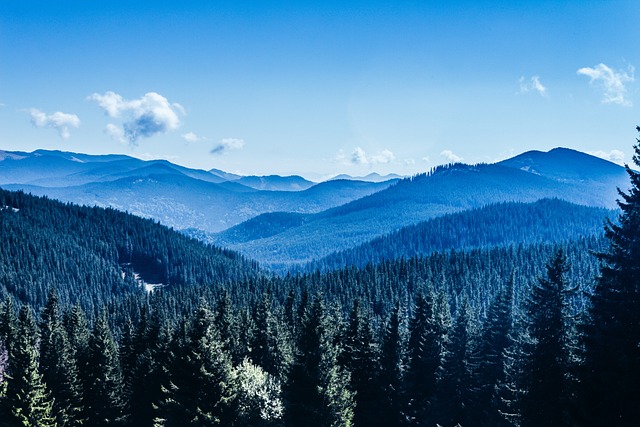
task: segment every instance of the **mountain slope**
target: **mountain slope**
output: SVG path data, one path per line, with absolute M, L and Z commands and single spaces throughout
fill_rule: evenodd
M 321 269 L 334 269 L 349 265 L 363 266 L 370 262 L 377 263 L 385 259 L 406 258 L 451 250 L 464 250 L 516 244 L 530 244 L 560 242 L 578 239 L 584 237 L 602 234 L 605 218 L 614 218 L 617 211 L 577 205 L 557 199 L 543 199 L 533 203 L 507 202 L 446 215 L 403 228 L 350 249 L 332 254 L 307 266 L 308 270 Z
M 185 236 L 155 222 L 111 209 L 81 207 L 15 192 L 0 190 L 0 237 L 4 243 L 0 247 L 0 296 L 17 295 L 24 301 L 39 306 L 43 303 L 51 286 L 57 288 L 60 295 L 67 300 L 88 300 L 101 304 L 110 298 L 141 291 L 136 278 L 152 283 L 166 285 L 213 284 L 246 279 L 260 274 L 256 264 L 246 260 L 236 253 L 211 246 Z
M 290 227 L 283 227 L 279 233 L 267 236 L 257 235 L 255 239 L 248 238 L 246 232 L 238 230 L 244 225 L 212 237 L 212 241 L 227 246 L 269 265 L 281 265 L 285 263 L 304 263 L 327 255 L 332 252 L 352 247 L 394 230 L 442 215 L 501 202 L 533 202 L 545 198 L 558 198 L 582 205 L 611 208 L 615 208 L 616 186 L 626 188 L 628 181 L 624 168 L 612 164 L 604 174 L 599 170 L 592 175 L 584 174 L 586 178 L 569 180 L 551 176 L 547 177 L 540 174 L 498 164 L 489 165 L 485 164 L 475 165 L 456 164 L 437 168 L 430 173 L 402 180 L 387 189 L 338 207 L 307 217 L 303 223 L 297 223 L 295 217 L 289 221 Z M 260 229 L 259 224 L 255 222 L 249 225 L 254 229 Z M 235 241 L 233 235 L 242 236 L 242 241 Z M 286 223 L 283 217 L 279 223 Z M 253 221 L 263 220 L 259 217 Z
M 33 153 L 5 152 L 0 158 L 0 185 L 7 189 L 27 191 L 36 195 L 44 195 L 64 201 L 92 206 L 112 207 L 159 220 L 164 224 L 180 229 L 193 228 L 212 232 L 222 230 L 265 212 L 286 211 L 305 213 L 317 212 L 340 205 L 387 187 L 390 183 L 369 183 L 354 181 L 338 181 L 315 185 L 303 191 L 260 191 L 244 184 L 238 179 L 226 181 L 221 171 L 214 173 L 186 168 L 163 160 L 145 161 L 125 156 L 93 156 L 41 150 Z M 279 185 L 291 190 L 297 185 L 304 187 L 311 183 L 298 177 L 268 177 L 269 189 Z M 252 178 L 246 177 L 250 184 Z

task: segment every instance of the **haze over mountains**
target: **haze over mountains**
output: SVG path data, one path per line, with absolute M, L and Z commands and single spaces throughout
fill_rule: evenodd
M 296 176 L 241 177 L 223 172 L 189 169 L 163 160 L 145 161 L 122 155 L 96 156 L 56 151 L 37 150 L 32 153 L 0 152 L 0 184 L 3 188 L 24 191 L 82 205 L 111 207 L 141 216 L 153 218 L 177 229 L 194 228 L 210 232 L 220 231 L 265 212 L 279 211 L 314 213 L 349 202 L 389 186 L 393 181 L 378 183 L 341 180 L 315 184 Z
M 32 153 L 0 152 L 0 187 L 21 190 L 79 204 L 107 206 L 154 219 L 212 243 L 236 250 L 268 266 L 282 268 L 295 264 L 301 265 L 407 227 L 444 215 L 504 202 L 532 203 L 544 198 L 559 199 L 580 205 L 601 208 L 615 208 L 616 187 L 627 189 L 628 177 L 624 168 L 605 160 L 566 148 L 557 148 L 548 152 L 530 151 L 498 163 L 473 165 L 457 164 L 437 167 L 430 172 L 401 180 L 394 176 L 369 175 L 361 180 L 345 177 L 316 184 L 297 176 L 240 176 L 213 169 L 209 171 L 189 169 L 163 160 L 145 161 L 122 155 L 93 156 L 81 154 L 39 150 Z M 594 216 L 603 216 L 601 209 L 592 212 Z M 593 229 L 593 217 L 588 228 Z

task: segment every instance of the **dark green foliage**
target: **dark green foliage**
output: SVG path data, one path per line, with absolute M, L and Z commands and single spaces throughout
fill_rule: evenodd
M 570 410 L 572 401 L 570 378 L 576 342 L 575 328 L 572 322 L 570 299 L 576 288 L 569 284 L 565 277 L 568 267 L 564 253 L 559 249 L 547 266 L 546 278 L 540 278 L 537 285 L 532 288 L 531 295 L 526 306 L 526 341 L 522 352 L 523 374 L 522 385 L 525 391 L 520 403 L 522 427 L 545 425 L 554 426 L 567 426 L 572 425 Z
M 139 218 L 111 209 L 80 207 L 15 192 L 0 190 L 0 234 L 4 243 L 0 246 L 0 295 L 12 295 L 18 300 L 39 309 L 44 305 L 51 287 L 56 288 L 63 304 L 79 301 L 91 316 L 98 314 L 97 308 L 113 300 L 136 296 L 143 292 L 134 279 L 137 272 L 146 282 L 168 284 L 213 284 L 255 276 L 257 271 L 255 264 L 247 261 L 233 252 L 218 249 L 188 238 L 151 220 Z
M 96 321 L 88 343 L 88 357 L 86 369 L 86 375 L 83 379 L 85 402 L 85 414 L 88 424 L 94 426 L 103 426 L 121 424 L 125 417 L 124 385 L 118 349 L 107 321 L 106 313 L 103 313 Z
M 53 400 L 53 412 L 59 427 L 83 425 L 83 418 L 82 387 L 79 376 L 77 362 L 73 354 L 73 349 L 66 331 L 63 325 L 61 310 L 56 292 L 52 290 L 46 305 L 41 315 L 40 330 L 40 369 L 44 381 L 49 387 Z
M 335 269 L 347 265 L 363 266 L 369 263 L 378 263 L 386 259 L 406 258 L 454 249 L 466 249 L 508 245 L 522 243 L 528 244 L 564 241 L 601 233 L 603 219 L 614 216 L 614 211 L 598 208 L 576 205 L 557 199 L 545 199 L 532 203 L 501 203 L 461 212 L 449 214 L 408 226 L 350 249 L 332 254 L 310 264 L 307 269 Z
M 591 297 L 591 304 L 584 330 L 585 359 L 582 374 L 583 417 L 579 421 L 586 426 L 615 425 L 630 426 L 638 424 L 637 402 L 640 395 L 640 293 L 640 173 L 626 167 L 632 185 L 628 192 L 618 192 L 621 198 L 618 203 L 621 211 L 618 224 L 609 222 L 604 229 L 609 243 L 609 248 L 598 256 L 602 262 L 601 274 Z M 640 139 L 638 139 L 633 160 L 636 166 L 640 165 Z
M 8 426 L 33 426 L 52 427 L 57 425 L 53 411 L 53 400 L 39 371 L 38 362 L 39 357 L 37 345 L 37 328 L 30 309 L 24 305 L 20 311 L 15 341 L 11 348 L 9 359 L 6 394 L 0 403 L 3 422 Z

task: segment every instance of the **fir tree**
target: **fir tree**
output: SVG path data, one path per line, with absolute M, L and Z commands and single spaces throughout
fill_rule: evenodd
M 617 224 L 610 221 L 605 225 L 605 235 L 609 243 L 608 251 L 599 254 L 601 265 L 600 274 L 593 293 L 587 321 L 584 327 L 585 362 L 582 371 L 582 382 L 583 418 L 579 421 L 586 426 L 608 425 L 627 426 L 637 425 L 639 419 L 637 405 L 640 394 L 640 312 L 640 173 L 626 166 L 631 185 L 627 192 L 618 190 L 621 199 L 617 202 L 621 211 Z M 640 139 L 636 139 L 633 160 L 636 166 L 640 166 Z
M 53 412 L 53 401 L 39 370 L 38 363 L 39 353 L 36 345 L 37 337 L 37 328 L 30 309 L 25 306 L 20 309 L 16 339 L 10 354 L 6 396 L 3 400 L 3 413 L 6 426 L 33 426 L 52 427 L 57 425 Z
M 59 427 L 83 425 L 82 388 L 78 375 L 78 370 L 66 331 L 63 326 L 57 293 L 52 289 L 49 294 L 49 298 L 41 316 L 40 331 L 40 370 L 44 379 L 50 390 L 55 403 L 53 409 Z
M 538 284 L 533 286 L 527 305 L 527 323 L 529 342 L 524 351 L 524 382 L 525 392 L 520 403 L 521 411 L 521 423 L 523 427 L 544 425 L 553 426 L 571 426 L 570 409 L 572 403 L 571 388 L 568 382 L 572 368 L 572 357 L 575 346 L 576 336 L 571 324 L 570 301 L 571 294 L 576 292 L 576 288 L 572 288 L 566 280 L 565 275 L 569 267 L 562 250 L 558 250 L 547 266 L 547 277 L 538 279 Z
M 89 360 L 87 370 L 87 377 L 84 383 L 85 406 L 87 423 L 93 426 L 105 426 L 123 423 L 125 416 L 124 387 L 118 348 L 108 324 L 106 312 L 104 312 L 96 321 L 89 340 Z

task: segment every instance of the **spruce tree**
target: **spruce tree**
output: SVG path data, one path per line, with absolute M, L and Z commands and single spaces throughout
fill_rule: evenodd
M 402 314 L 400 301 L 398 301 L 390 313 L 384 329 L 380 359 L 380 379 L 382 398 L 380 405 L 380 415 L 381 425 L 389 426 L 392 425 L 400 425 L 404 419 L 401 390 L 403 380 L 403 376 L 406 368 L 404 342 L 402 327 Z
M 343 365 L 351 375 L 350 388 L 355 394 L 354 424 L 371 426 L 380 425 L 380 406 L 382 399 L 380 387 L 379 358 L 379 352 L 377 344 L 374 339 L 370 317 L 361 309 L 359 299 L 355 299 L 347 325 L 342 359 Z
M 87 369 L 87 377 L 84 383 L 85 406 L 87 423 L 93 426 L 105 426 L 124 423 L 125 415 L 124 386 L 118 349 L 107 320 L 107 314 L 103 311 L 102 315 L 97 318 L 89 340 L 89 359 Z
M 465 425 L 471 425 L 475 420 L 473 415 L 470 411 L 472 406 L 471 386 L 474 372 L 472 357 L 474 353 L 475 338 L 472 326 L 472 313 L 466 297 L 458 308 L 458 312 L 452 330 L 441 371 L 438 392 L 437 409 L 439 424 L 452 426 L 456 424 Z
M 339 349 L 333 344 L 337 329 L 335 324 L 338 320 L 327 315 L 322 297 L 319 294 L 304 312 L 300 327 L 299 340 L 285 390 L 286 406 L 285 421 L 288 426 L 305 425 L 309 427 L 350 426 L 353 419 L 353 397 L 349 390 L 349 375 L 339 366 L 337 359 Z
M 40 370 L 44 380 L 50 389 L 54 402 L 54 412 L 59 427 L 83 425 L 82 388 L 78 374 L 78 370 L 68 337 L 63 325 L 57 293 L 52 289 L 45 307 L 41 315 L 40 332 Z
M 8 427 L 13 426 L 32 426 L 53 427 L 57 425 L 53 411 L 53 401 L 40 372 L 38 364 L 39 354 L 37 346 L 37 327 L 29 307 L 23 306 L 20 311 L 17 330 L 16 339 L 9 357 L 9 366 L 6 396 L 3 400 L 3 409 L 4 421 Z
M 640 173 L 626 165 L 626 170 L 630 179 L 630 188 L 626 192 L 619 190 L 620 199 L 618 204 L 621 211 L 617 223 L 608 221 L 605 227 L 605 235 L 609 242 L 608 250 L 599 254 L 601 265 L 600 274 L 591 298 L 591 304 L 584 329 L 584 363 L 581 375 L 582 381 L 581 385 L 583 406 L 581 423 L 586 426 L 616 425 L 621 426 L 637 425 L 639 419 L 637 406 L 640 393 L 640 310 Z M 633 162 L 640 168 L 640 138 L 634 148 Z
M 565 277 L 569 268 L 563 250 L 558 250 L 547 266 L 547 277 L 538 279 L 538 284 L 533 286 L 527 305 L 527 330 L 529 339 L 524 351 L 524 382 L 525 392 L 520 403 L 522 427 L 533 427 L 542 425 L 553 426 L 566 426 L 571 425 L 572 388 L 569 383 L 576 338 L 572 325 L 570 307 L 570 297 L 577 290 L 570 286 Z

